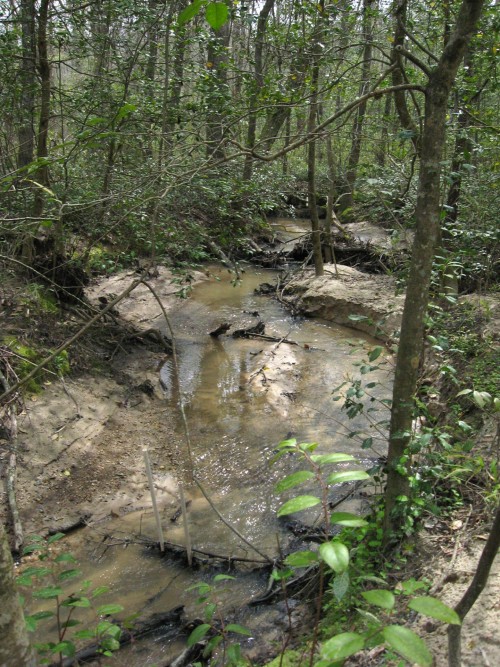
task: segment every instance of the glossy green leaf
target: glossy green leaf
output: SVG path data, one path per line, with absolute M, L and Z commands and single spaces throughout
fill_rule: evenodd
M 311 455 L 311 460 L 316 463 L 320 465 L 333 464 L 345 462 L 351 462 L 357 460 L 352 455 L 341 453 L 332 453 L 323 455 L 319 454 L 315 455 Z
M 393 609 L 395 602 L 395 598 L 392 592 L 386 590 L 378 589 L 373 590 L 362 592 L 363 598 L 369 603 L 378 607 L 389 610 Z
M 211 2 L 207 5 L 206 12 L 206 19 L 209 24 L 213 30 L 217 30 L 221 28 L 226 22 L 228 17 L 228 8 L 226 4 L 222 2 Z
M 276 491 L 279 493 L 294 487 L 314 477 L 314 473 L 307 471 L 298 471 L 286 477 L 278 483 L 276 485 Z
M 348 527 L 362 527 L 368 525 L 368 522 L 364 519 L 356 515 L 350 513 L 344 512 L 335 512 L 331 514 L 330 520 L 332 524 L 336 524 L 341 525 Z
M 97 607 L 97 613 L 101 615 L 109 615 L 118 613 L 124 610 L 124 606 L 117 604 L 108 604 Z
M 201 7 L 204 3 L 200 0 L 196 0 L 187 6 L 184 10 L 180 12 L 178 19 L 178 25 L 182 26 L 188 22 L 196 15 L 197 15 Z
M 317 505 L 320 503 L 320 499 L 314 496 L 306 495 L 301 495 L 303 496 L 298 496 L 284 503 L 280 508 L 277 513 L 278 517 L 283 516 L 309 508 Z
M 331 474 L 327 479 L 328 483 L 332 485 L 347 482 L 353 481 L 364 480 L 371 478 L 365 471 L 341 471 Z
M 52 650 L 53 653 L 60 653 L 65 656 L 69 657 L 73 657 L 75 655 L 76 651 L 75 645 L 70 641 L 61 641 L 54 646 Z
M 91 604 L 89 599 L 85 597 L 72 597 L 62 602 L 62 606 L 67 606 L 81 608 L 90 608 Z
M 54 586 L 48 586 L 37 591 L 33 593 L 33 597 L 39 599 L 54 599 L 62 595 L 64 591 L 60 587 Z
M 311 551 L 300 551 L 288 555 L 285 559 L 286 564 L 292 567 L 307 567 L 314 563 L 318 562 L 318 553 Z
M 61 532 L 58 532 L 53 535 L 47 538 L 47 544 L 51 544 L 55 542 L 60 540 L 65 537 L 65 534 Z
M 425 643 L 417 634 L 405 627 L 395 625 L 391 625 L 382 629 L 382 634 L 386 643 L 394 650 L 413 665 L 417 665 L 420 667 L 432 667 L 433 659 L 431 654 Z
M 223 574 L 219 574 L 214 576 L 214 582 L 225 581 L 231 580 L 235 580 L 235 577 L 230 575 Z
M 408 606 L 411 609 L 425 615 L 448 624 L 461 625 L 461 620 L 457 613 L 451 608 L 442 602 L 440 600 L 430 596 L 421 596 L 411 600 Z
M 349 552 L 346 546 L 339 542 L 326 542 L 321 545 L 319 551 L 321 557 L 328 566 L 338 574 L 342 573 L 348 568 L 349 562 Z
M 198 626 L 192 631 L 187 640 L 187 645 L 188 647 L 192 646 L 198 642 L 207 634 L 211 627 L 210 625 L 205 623 Z
M 238 624 L 235 624 L 231 623 L 226 626 L 227 631 L 247 636 L 251 636 L 252 635 L 251 631 L 244 627 Z
M 377 346 L 371 350 L 368 356 L 369 361 L 372 362 L 376 360 L 382 353 L 384 349 L 382 346 Z
M 357 633 L 352 633 L 348 632 L 337 635 L 325 642 L 321 648 L 321 656 L 324 658 L 333 662 L 337 662 L 345 659 L 353 655 L 364 648 L 365 640 L 363 636 Z

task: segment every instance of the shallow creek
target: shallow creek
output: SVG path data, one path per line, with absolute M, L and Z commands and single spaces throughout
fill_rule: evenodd
M 298 466 L 291 456 L 271 466 L 269 462 L 278 443 L 288 437 L 320 443 L 320 452 L 342 451 L 356 454 L 364 467 L 369 468 L 376 453 L 361 450 L 359 442 L 346 436 L 363 425 L 363 417 L 350 422 L 338 402 L 332 401 L 332 391 L 348 377 L 357 375 L 353 363 L 366 357 L 366 348 L 376 342 L 353 330 L 317 320 L 292 317 L 276 299 L 253 292 L 262 282 L 274 282 L 275 272 L 246 267 L 240 284 L 231 284 L 232 276 L 220 267 L 211 270 L 211 279 L 196 286 L 189 300 L 172 318 L 178 352 L 181 396 L 190 430 L 196 474 L 223 516 L 261 550 L 274 559 L 278 551 L 278 542 L 285 551 L 290 538 L 285 522 L 276 519 L 276 511 L 283 500 L 272 491 L 276 482 Z M 210 581 L 215 572 L 207 569 L 190 572 L 172 557 L 159 558 L 157 553 L 137 544 L 107 546 L 137 532 L 155 539 L 154 523 L 150 512 L 135 513 L 100 524 L 69 537 L 64 549 L 79 552 L 84 574 L 94 586 L 107 585 L 112 589 L 112 600 L 121 603 L 128 612 L 151 613 L 165 611 L 184 603 L 188 619 L 203 616 L 195 603 L 196 593 L 185 590 L 199 580 Z M 190 537 L 195 547 L 219 554 L 261 559 L 218 519 L 197 488 L 187 488 Z M 268 574 L 248 567 L 237 572 L 222 603 L 230 614 L 251 628 L 272 622 L 270 609 L 245 611 L 245 603 L 265 590 Z M 120 652 L 119 664 L 135 667 L 165 663 L 183 648 L 185 637 L 169 643 L 161 636 Z M 232 338 L 231 330 L 254 325 L 260 318 L 265 324 L 266 335 L 295 341 L 296 345 L 258 339 Z M 171 411 L 177 411 L 179 398 L 170 361 L 161 370 L 161 379 Z M 182 520 L 171 522 L 172 505 L 161 510 L 166 540 L 183 544 Z M 157 484 L 175 495 L 178 484 L 172 475 L 161 470 L 154 470 Z M 225 321 L 232 325 L 230 333 L 214 338 L 207 334 Z M 369 376 L 389 387 L 390 375 L 379 370 Z M 185 453 L 179 452 L 179 470 L 185 470 Z M 103 543 L 104 534 L 114 537 Z M 253 640 L 245 640 L 244 646 L 250 647 Z

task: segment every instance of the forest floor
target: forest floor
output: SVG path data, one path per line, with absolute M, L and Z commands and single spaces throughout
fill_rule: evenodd
M 46 380 L 42 392 L 28 396 L 18 414 L 18 437 L 17 502 L 26 536 L 63 530 L 82 521 L 96 521 L 111 515 L 118 516 L 150 504 L 141 449 L 148 447 L 154 468 L 165 475 L 158 489 L 160 506 L 176 508 L 175 485 L 169 472 L 177 468 L 182 455 L 183 441 L 175 427 L 177 416 L 169 412 L 158 381 L 159 369 L 166 359 L 166 353 L 154 344 L 132 344 L 128 338 L 118 339 L 113 351 L 91 337 L 85 338 L 75 352 L 80 370 L 66 377 L 65 381 Z M 412 556 L 409 567 L 430 582 L 430 592 L 452 606 L 458 601 L 471 580 L 487 534 L 484 516 L 475 516 L 462 507 L 453 516 L 428 524 L 417 540 L 416 554 Z M 500 560 L 498 556 L 487 587 L 465 621 L 463 631 L 463 667 L 493 667 L 500 664 Z M 59 321 L 59 333 L 45 323 L 32 321 L 15 285 L 4 287 L 2 297 L 9 302 L 9 313 L 5 309 L 1 322 L 4 332 L 22 339 L 26 333 L 51 338 L 53 346 L 70 327 Z M 140 329 L 158 325 L 162 316 L 152 294 L 142 285 L 117 306 L 120 317 Z M 447 643 L 444 625 L 413 619 L 435 656 L 437 667 L 447 667 Z M 160 276 L 150 281 L 171 316 L 184 304 L 175 294 L 178 290 L 167 270 L 161 269 Z M 130 275 L 121 274 L 98 281 L 87 292 L 93 304 L 106 295 L 118 294 L 134 279 Z M 350 660 L 349 665 L 397 665 L 398 661 L 381 655 L 376 650 Z M 497 425 L 493 423 L 482 432 L 485 447 L 493 447 Z M 9 523 L 6 495 L 1 490 L 0 519 Z M 0 468 L 4 471 L 7 461 L 7 449 L 0 437 Z M 205 279 L 204 273 L 193 275 L 193 282 Z M 92 355 L 100 357 L 98 363 L 88 361 Z

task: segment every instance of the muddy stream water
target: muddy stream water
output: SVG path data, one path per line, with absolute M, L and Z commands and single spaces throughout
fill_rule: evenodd
M 270 460 L 279 441 L 293 436 L 299 441 L 319 442 L 319 452 L 348 452 L 357 455 L 362 467 L 369 468 L 378 454 L 360 449 L 360 441 L 348 438 L 349 433 L 366 426 L 363 416 L 351 421 L 332 398 L 333 390 L 350 376 L 358 376 L 353 364 L 366 357 L 366 350 L 376 342 L 358 332 L 319 320 L 294 317 L 274 298 L 254 293 L 262 282 L 274 283 L 276 272 L 247 266 L 240 283 L 234 284 L 228 270 L 213 268 L 211 279 L 195 286 L 189 299 L 173 318 L 179 361 L 181 398 L 177 392 L 171 361 L 160 370 L 161 383 L 172 411 L 176 411 L 180 397 L 184 405 L 192 442 L 195 472 L 222 515 L 264 553 L 274 559 L 292 540 L 285 521 L 276 519 L 276 510 L 285 499 L 274 492 L 276 482 L 298 467 L 294 457 L 285 457 L 271 467 Z M 128 536 L 140 534 L 155 539 L 155 525 L 150 511 L 113 518 L 67 537 L 65 548 L 78 554 L 84 576 L 92 581 L 92 586 L 110 585 L 112 600 L 124 605 L 126 614 L 164 612 L 183 603 L 187 619 L 203 617 L 194 592 L 186 590 L 198 581 L 211 581 L 215 573 L 228 571 L 222 562 L 218 571 L 208 567 L 190 571 L 173 556 L 159 557 L 158 551 L 127 541 Z M 276 629 L 284 615 L 278 606 L 249 608 L 246 603 L 266 590 L 269 572 L 260 566 L 244 565 L 230 573 L 236 576 L 220 599 L 225 613 L 233 622 L 243 623 L 266 643 L 277 640 Z M 194 547 L 222 555 L 261 559 L 220 521 L 196 487 L 187 487 L 189 530 Z M 113 664 L 126 664 L 130 667 L 165 664 L 185 647 L 185 635 L 177 637 L 160 633 L 118 653 Z M 260 320 L 265 323 L 265 334 L 298 344 L 278 343 L 256 338 L 210 337 L 207 333 L 226 321 L 232 330 L 253 325 Z M 182 545 L 184 539 L 182 520 L 171 522 L 172 506 L 161 511 L 166 540 Z M 172 474 L 155 469 L 155 479 L 159 487 L 176 495 L 178 483 Z M 391 381 L 389 371 L 380 370 L 370 374 L 370 380 L 383 383 L 378 395 L 388 396 Z M 250 653 L 259 640 L 243 638 L 242 648 Z M 304 231 L 288 223 L 289 238 Z M 185 470 L 185 452 L 179 451 L 179 470 Z M 288 222 L 278 220 L 278 228 L 284 228 Z M 306 519 L 313 522 L 316 516 L 312 511 Z M 342 509 L 352 510 L 357 500 Z M 381 439 L 379 454 L 385 453 Z M 180 417 L 177 430 L 183 432 Z

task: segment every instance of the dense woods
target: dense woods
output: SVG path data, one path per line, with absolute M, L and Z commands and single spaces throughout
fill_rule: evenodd
M 396 239 L 409 229 L 415 234 L 411 256 L 397 276 L 407 297 L 398 346 L 387 459 L 383 548 L 388 551 L 402 540 L 407 498 L 412 496 L 409 448 L 414 439 L 415 398 L 419 390 L 429 301 L 444 311 L 460 295 L 499 289 L 498 209 L 500 205 L 499 94 L 500 15 L 497 1 L 271 0 L 223 2 L 176 0 L 11 0 L 0 8 L 0 253 L 3 268 L 15 266 L 19 274 L 51 286 L 60 301 L 75 301 L 92 276 L 138 265 L 154 270 L 157 264 L 188 270 L 211 258 L 231 264 L 253 257 L 257 243 L 270 238 L 269 217 L 304 214 L 311 219 L 310 260 L 318 277 L 335 257 L 335 246 L 346 224 L 365 220 L 380 225 Z M 466 387 L 480 409 L 494 407 L 495 388 L 488 385 L 486 394 L 478 398 L 475 386 Z M 25 656 L 25 637 L 11 639 Z

